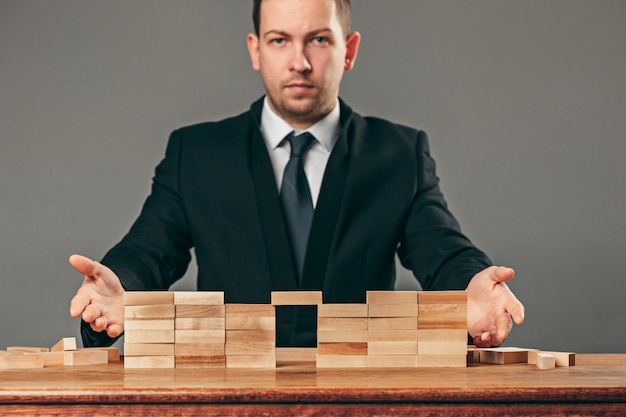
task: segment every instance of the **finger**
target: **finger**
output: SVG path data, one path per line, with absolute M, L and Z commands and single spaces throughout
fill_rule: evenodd
M 108 323 L 105 317 L 103 316 L 99 316 L 93 323 L 96 328 L 103 330 L 107 328 Z
M 82 315 L 82 319 L 86 322 L 88 323 L 92 323 L 98 318 L 101 316 L 101 312 L 99 308 L 93 304 L 89 304 L 84 310 Z
M 75 318 L 78 318 L 84 312 L 85 308 L 89 305 L 90 301 L 90 297 L 83 292 L 79 290 L 71 301 L 70 306 L 70 315 Z
M 121 326 L 117 324 L 113 324 L 107 327 L 107 335 L 112 338 L 116 338 L 117 337 L 121 334 L 123 330 Z
M 509 314 L 507 313 L 501 313 L 496 319 L 496 337 L 499 341 L 500 345 L 508 336 L 512 328 L 513 323 Z
M 69 258 L 69 262 L 73 268 L 77 270 L 80 273 L 86 276 L 91 277 L 95 277 L 97 270 L 97 263 L 86 257 L 80 255 L 74 254 Z
M 510 297 L 507 303 L 506 308 L 507 312 L 512 316 L 515 323 L 519 325 L 524 322 L 525 314 L 525 309 L 523 304 L 511 293 Z
M 506 282 L 510 280 L 514 277 L 515 273 L 513 269 L 512 268 L 504 267 L 496 267 L 493 274 L 491 274 L 491 276 L 492 280 L 499 283 L 502 282 Z
M 101 332 L 106 329 L 104 328 L 102 328 L 96 325 L 96 322 L 91 322 L 90 325 L 91 329 L 96 332 Z

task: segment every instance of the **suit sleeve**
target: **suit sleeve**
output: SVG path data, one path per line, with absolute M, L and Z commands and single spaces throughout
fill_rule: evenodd
M 193 241 L 189 228 L 183 200 L 180 192 L 179 175 L 182 151 L 182 142 L 178 131 L 174 131 L 170 137 L 165 157 L 156 168 L 151 193 L 145 202 L 140 214 L 125 237 L 106 254 L 101 262 L 113 270 L 119 278 L 125 290 L 167 290 L 172 284 L 183 276 L 191 258 L 190 251 Z M 108 337 L 105 332 L 95 333 L 86 322 L 81 322 L 81 334 L 84 346 L 100 346 L 113 344 L 114 340 Z
M 450 211 L 439 187 L 439 179 L 436 174 L 436 165 L 430 154 L 427 136 L 424 132 L 418 132 L 416 146 L 417 187 L 398 252 L 401 264 L 412 271 L 425 290 L 442 290 L 465 289 L 473 275 L 492 264 L 485 253 L 478 249 L 462 232 L 459 224 Z

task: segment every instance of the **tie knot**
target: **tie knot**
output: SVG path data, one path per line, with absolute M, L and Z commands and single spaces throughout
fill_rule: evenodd
M 301 157 L 307 149 L 316 138 L 312 135 L 308 131 L 296 136 L 292 131 L 285 139 L 289 141 L 291 148 L 291 157 Z

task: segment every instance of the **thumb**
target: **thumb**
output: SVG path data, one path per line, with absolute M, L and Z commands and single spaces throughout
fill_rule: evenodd
M 498 283 L 502 282 L 506 282 L 510 280 L 514 277 L 515 273 L 513 269 L 511 268 L 505 267 L 499 266 L 501 267 L 496 267 L 493 274 L 491 274 L 491 277 L 494 282 Z
M 97 267 L 97 263 L 90 259 L 81 255 L 74 254 L 69 258 L 69 262 L 72 267 L 77 271 L 83 275 L 91 277 L 94 277 L 96 272 Z

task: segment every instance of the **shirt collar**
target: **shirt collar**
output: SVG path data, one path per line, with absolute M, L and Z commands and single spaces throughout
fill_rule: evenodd
M 313 135 L 324 147 L 330 153 L 338 137 L 339 130 L 340 112 L 339 99 L 331 112 L 306 130 L 299 130 L 292 127 L 270 108 L 267 97 L 265 97 L 261 117 L 261 129 L 264 138 L 270 149 L 274 149 L 279 146 L 285 137 L 294 130 L 298 134 L 307 131 Z

